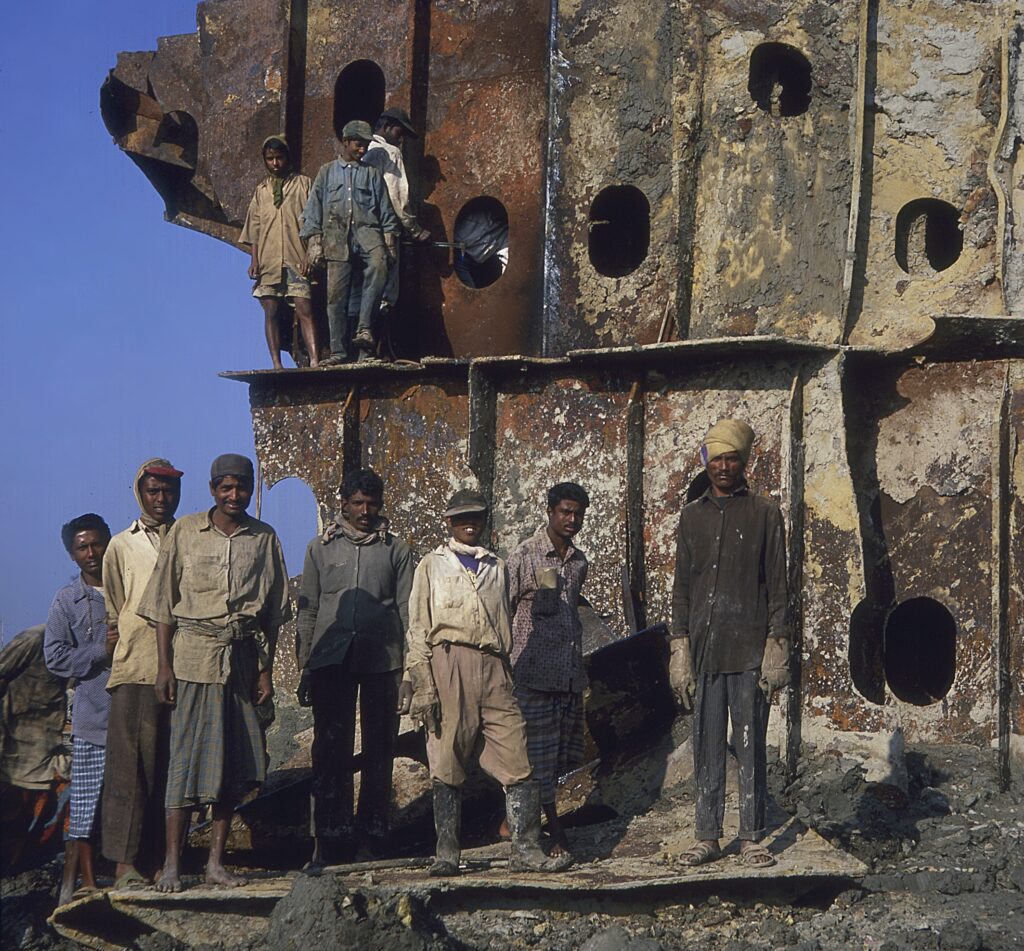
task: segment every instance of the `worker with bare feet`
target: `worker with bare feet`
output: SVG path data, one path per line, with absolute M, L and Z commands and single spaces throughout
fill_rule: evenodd
M 749 868 L 765 868 L 777 861 L 762 843 L 766 818 L 766 739 L 769 704 L 774 693 L 790 682 L 790 667 L 784 522 L 778 504 L 750 492 L 744 475 L 755 432 L 743 421 L 724 418 L 710 429 L 700 450 L 709 485 L 701 496 L 684 507 L 680 515 L 672 604 L 670 681 L 683 709 L 694 709 L 693 738 L 696 796 L 695 843 L 680 856 L 686 865 L 697 866 L 720 858 L 725 804 L 728 719 L 731 715 L 734 748 L 739 769 L 740 859 Z
M 555 798 L 558 777 L 583 763 L 583 691 L 586 685 L 582 647 L 583 631 L 578 612 L 580 592 L 587 575 L 588 559 L 572 542 L 582 527 L 589 499 L 585 489 L 573 482 L 561 482 L 549 489 L 547 496 L 547 521 L 528 539 L 519 545 L 508 558 L 513 641 L 511 658 L 516 697 L 527 726 L 528 755 L 539 786 L 553 856 L 569 852 L 569 841 L 558 817 Z
M 255 706 L 269 700 L 273 693 L 271 672 L 279 627 L 290 617 L 286 567 L 278 538 L 271 527 L 245 513 L 254 489 L 253 463 L 244 456 L 226 453 L 212 462 L 210 487 L 214 507 L 179 519 L 165 538 L 138 613 L 155 624 L 158 660 L 155 690 L 160 702 L 172 705 L 169 760 L 165 805 L 165 864 L 155 887 L 166 892 L 182 890 L 179 862 L 186 821 L 193 808 L 210 803 L 213 823 L 205 880 L 210 885 L 237 886 L 247 883 L 224 868 L 223 855 L 233 809 L 243 796 L 262 783 L 267 772 L 263 738 Z
M 112 535 L 103 518 L 91 513 L 74 519 L 62 527 L 61 535 L 64 546 L 79 569 L 79 576 L 56 594 L 47 619 L 43 649 L 46 668 L 56 676 L 76 681 L 72 726 L 72 752 L 70 820 L 66 835 L 65 862 L 58 902 L 59 906 L 96 890 L 94 867 L 94 834 L 97 829 L 97 814 L 102 790 L 110 698 L 106 689 L 117 638 L 117 628 L 107 628 L 102 576 L 103 557 Z M 79 874 L 82 886 L 76 891 L 75 886 Z
M 157 671 L 157 647 L 154 626 L 136 613 L 158 556 L 161 543 L 171 528 L 180 498 L 182 473 L 163 457 L 145 460 L 134 475 L 133 490 L 141 514 L 111 540 L 104 557 L 103 576 L 108 622 L 117 628 L 119 636 L 107 687 L 111 697 L 102 806 L 102 846 L 104 856 L 116 863 L 115 889 L 137 889 L 146 886 L 163 863 L 163 824 L 170 709 L 156 700 L 153 688 Z
M 470 761 L 477 755 L 482 769 L 505 787 L 507 820 L 512 840 L 509 868 L 513 871 L 560 872 L 573 862 L 569 855 L 548 857 L 540 847 L 540 795 L 527 755 L 525 724 L 514 697 L 508 657 L 512 646 L 506 564 L 482 543 L 489 505 L 478 491 L 464 489 L 455 493 L 443 514 L 451 536 L 448 542 L 426 555 L 415 570 L 409 606 L 405 679 L 400 694 L 400 712 L 408 712 L 427 730 L 427 756 L 433 787 L 433 807 L 437 840 L 435 860 L 428 871 L 431 876 L 458 875 L 460 860 L 461 793 Z
M 250 204 L 239 241 L 252 247 L 248 276 L 257 283 L 252 293 L 264 310 L 266 340 L 274 369 L 282 369 L 281 354 L 280 304 L 284 298 L 292 303 L 312 368 L 318 366 L 319 347 L 311 301 L 311 287 L 308 279 L 309 263 L 305 245 L 299 234 L 302 223 L 302 212 L 311 190 L 312 180 L 292 169 L 288 144 L 282 133 L 264 139 L 262 156 L 268 175 L 257 187 Z

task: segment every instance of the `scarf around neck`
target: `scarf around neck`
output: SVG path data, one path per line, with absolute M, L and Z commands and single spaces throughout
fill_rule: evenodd
M 137 471 L 133 485 L 133 491 L 140 510 L 139 520 L 148 531 L 156 533 L 161 543 L 174 522 L 173 517 L 168 523 L 160 523 L 146 513 L 141 495 L 141 481 L 145 474 L 146 469 L 153 467 L 173 469 L 172 464 L 166 459 L 159 457 L 149 459 L 142 464 Z
M 390 522 L 386 517 L 380 516 L 374 526 L 367 532 L 363 532 L 352 525 L 339 513 L 334 519 L 326 525 L 321 540 L 321 544 L 327 544 L 339 533 L 352 543 L 358 545 L 372 544 L 376 541 L 384 542 L 387 538 Z
M 476 558 L 479 562 L 494 557 L 494 553 L 484 547 L 468 545 L 459 542 L 453 538 L 448 538 L 447 547 L 454 553 Z

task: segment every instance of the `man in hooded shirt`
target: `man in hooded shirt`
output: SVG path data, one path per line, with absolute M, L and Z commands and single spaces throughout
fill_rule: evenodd
M 108 627 L 119 632 L 108 684 L 111 697 L 102 810 L 102 853 L 117 864 L 115 888 L 140 887 L 162 865 L 163 805 L 167 768 L 170 708 L 158 702 L 153 686 L 157 675 L 157 648 L 155 626 L 136 613 L 179 504 L 182 473 L 165 458 L 151 458 L 138 467 L 132 487 L 141 513 L 126 529 L 113 537 L 104 555 L 103 573 Z
M 696 794 L 695 843 L 680 856 L 685 864 L 694 866 L 719 859 L 724 816 L 728 721 L 731 716 L 740 787 L 740 859 L 748 868 L 772 867 L 777 861 L 760 842 L 766 827 L 766 741 L 768 707 L 774 693 L 789 683 L 790 650 L 787 617 L 787 580 L 783 515 L 776 502 L 750 492 L 744 474 L 754 439 L 752 427 L 737 419 L 724 419 L 710 429 L 700 450 L 709 485 L 701 496 L 683 507 L 679 523 L 673 592 L 670 681 L 683 709 L 694 709 L 693 740 Z
M 410 546 L 389 532 L 389 521 L 380 514 L 385 486 L 374 471 L 362 468 L 346 475 L 340 487 L 341 512 L 307 548 L 299 596 L 296 648 L 300 673 L 299 704 L 313 708 L 314 734 L 312 749 L 312 832 L 316 842 L 309 868 L 350 860 L 355 853 L 356 837 L 353 825 L 353 762 L 356 698 L 360 703 L 362 765 L 357 821 L 359 835 L 372 854 L 384 848 L 388 831 L 394 749 L 399 723 L 397 711 L 413 566 Z

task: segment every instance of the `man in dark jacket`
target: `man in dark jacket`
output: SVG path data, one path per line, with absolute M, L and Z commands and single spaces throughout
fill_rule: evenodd
M 759 841 L 765 832 L 766 796 L 766 741 L 768 706 L 775 691 L 789 683 L 789 646 L 787 622 L 787 581 L 783 516 L 776 502 L 750 493 L 743 475 L 755 434 L 745 422 L 726 418 L 711 428 L 700 451 L 710 485 L 703 495 L 683 508 L 679 525 L 673 596 L 670 680 L 683 708 L 695 710 L 693 727 L 696 797 L 695 844 L 681 856 L 689 866 L 719 859 L 724 814 L 728 719 L 731 712 L 735 753 L 739 765 L 741 861 L 752 868 L 774 865 L 776 860 Z
M 357 851 L 353 817 L 353 759 L 356 697 L 360 702 L 362 764 L 358 814 L 359 833 L 370 852 L 382 851 L 388 830 L 395 739 L 398 731 L 398 703 L 413 567 L 411 547 L 388 531 L 388 521 L 379 514 L 383 505 L 383 481 L 370 469 L 351 471 L 341 483 L 342 512 L 307 548 L 300 590 L 297 635 L 298 665 L 301 671 L 299 702 L 314 709 L 314 737 L 312 749 L 312 831 L 316 841 L 311 866 L 349 861 Z

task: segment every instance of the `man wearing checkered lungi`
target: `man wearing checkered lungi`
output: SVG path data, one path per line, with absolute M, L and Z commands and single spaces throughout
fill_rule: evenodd
M 159 891 L 180 892 L 179 858 L 186 820 L 193 806 L 211 804 L 213 822 L 206 883 L 231 887 L 247 883 L 224 868 L 223 855 L 231 817 L 240 798 L 264 781 L 266 769 L 263 738 L 256 706 L 268 702 L 273 692 L 271 671 L 279 627 L 290 617 L 285 561 L 276 535 L 270 526 L 245 514 L 255 486 L 252 461 L 232 453 L 216 458 L 211 468 L 212 509 L 181 518 L 168 532 L 137 613 L 155 623 L 158 659 L 155 689 L 159 701 L 173 706 L 166 794 L 165 865 L 155 885 Z
M 46 624 L 43 649 L 46 668 L 54 675 L 76 681 L 72 728 L 71 805 L 59 904 L 65 904 L 78 894 L 96 890 L 93 862 L 93 837 L 103 781 L 106 737 L 110 700 L 106 687 L 117 636 L 116 630 L 107 630 L 102 582 L 102 560 L 112 534 L 101 517 L 91 513 L 77 517 L 63 526 L 61 535 L 64 546 L 79 569 L 79 576 L 56 594 Z M 78 893 L 74 889 L 79 872 L 83 883 Z
M 577 483 L 563 482 L 552 487 L 547 494 L 547 522 L 513 551 L 508 560 L 513 642 L 511 657 L 516 698 L 526 723 L 528 757 L 540 787 L 542 807 L 547 819 L 552 856 L 569 852 L 569 843 L 558 816 L 555 799 L 557 778 L 583 762 L 583 713 L 582 692 L 586 684 L 582 650 L 582 627 L 578 612 L 580 592 L 587 575 L 588 561 L 572 541 L 582 527 L 590 497 Z

